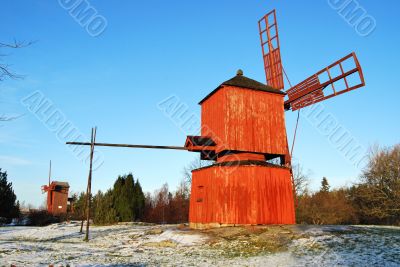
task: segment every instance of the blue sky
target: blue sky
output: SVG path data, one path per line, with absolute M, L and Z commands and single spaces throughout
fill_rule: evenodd
M 17 120 L 1 124 L 0 130 L 0 168 L 7 171 L 19 200 L 39 206 L 44 199 L 39 187 L 47 182 L 48 162 L 53 161 L 53 179 L 68 181 L 73 192 L 85 190 L 88 167 L 39 119 L 21 103 L 21 99 L 37 90 L 81 132 L 89 138 L 91 126 L 98 126 L 98 142 L 171 145 L 183 145 L 186 135 L 196 133 L 178 125 L 157 108 L 157 103 L 173 94 L 187 105 L 189 114 L 200 115 L 199 101 L 219 84 L 235 75 L 237 69 L 242 68 L 246 76 L 265 82 L 257 22 L 262 16 L 273 8 L 277 9 L 283 64 L 293 84 L 299 82 L 336 60 L 353 51 L 357 54 L 364 71 L 367 86 L 324 102 L 324 113 L 332 115 L 362 147 L 367 148 L 373 144 L 392 145 L 399 142 L 400 131 L 398 101 L 400 94 L 397 80 L 399 73 L 399 1 L 382 2 L 362 0 L 357 1 L 376 22 L 376 29 L 366 37 L 361 36 L 325 1 L 101 1 L 88 1 L 107 22 L 107 27 L 101 35 L 93 37 L 56 1 L 36 1 L 6 0 L 1 2 L 0 15 L 3 25 L 0 35 L 0 41 L 25 40 L 38 40 L 33 46 L 12 52 L 6 59 L 18 73 L 27 75 L 24 80 L 10 80 L 0 83 L 0 114 L 26 114 Z M 100 148 L 105 163 L 94 173 L 93 190 L 105 190 L 111 186 L 118 175 L 131 172 L 138 178 L 146 191 L 153 191 L 167 181 L 173 190 L 182 178 L 182 168 L 199 155 L 181 151 L 166 151 Z M 321 177 L 326 176 L 333 186 L 349 185 L 356 181 L 361 169 L 355 165 L 320 132 L 314 123 L 302 115 L 293 156 L 304 166 L 304 170 L 311 170 L 312 188 L 318 188 Z M 289 139 L 291 143 L 297 113 L 286 112 Z

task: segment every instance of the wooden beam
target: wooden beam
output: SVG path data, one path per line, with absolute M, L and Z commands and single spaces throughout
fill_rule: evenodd
M 162 149 L 181 150 L 189 150 L 185 147 L 173 146 L 166 146 L 146 145 L 142 145 L 122 144 L 102 143 L 95 143 L 92 145 L 97 146 L 116 147 L 136 148 L 158 149 Z M 66 142 L 67 145 L 81 145 L 90 146 L 93 144 L 89 142 Z
M 92 128 L 91 141 L 90 146 L 91 144 L 90 155 L 90 165 L 88 179 L 86 201 L 87 199 L 86 208 L 87 208 L 86 213 L 87 219 L 86 230 L 86 234 L 84 240 L 87 241 L 89 240 L 89 232 L 90 218 L 91 198 L 91 191 L 92 171 L 92 167 L 94 152 L 94 146 L 96 138 L 96 134 L 97 128 Z
M 85 214 L 87 201 L 88 187 L 86 191 L 86 196 L 84 206 L 82 217 L 80 231 L 80 233 L 83 233 L 83 227 L 85 219 Z

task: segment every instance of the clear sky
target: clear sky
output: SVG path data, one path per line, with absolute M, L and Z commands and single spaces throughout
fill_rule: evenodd
M 0 42 L 10 42 L 15 38 L 21 40 L 38 40 L 33 46 L 16 51 L 0 51 L 10 54 L 6 59 L 18 73 L 27 75 L 24 80 L 10 80 L 0 83 L 0 114 L 25 114 L 13 122 L 2 123 L 0 127 L 0 168 L 7 171 L 19 200 L 39 206 L 44 199 L 39 187 L 47 183 L 48 161 L 53 161 L 53 179 L 69 182 L 73 192 L 85 190 L 88 171 L 87 165 L 69 149 L 51 128 L 43 117 L 36 116 L 20 101 L 37 90 L 50 101 L 53 109 L 62 112 L 64 119 L 74 125 L 76 130 L 85 134 L 88 141 L 92 125 L 98 127 L 97 142 L 172 145 L 183 145 L 187 134 L 197 134 L 168 118 L 156 105 L 173 94 L 187 105 L 187 114 L 199 115 L 198 101 L 224 81 L 235 75 L 237 69 L 243 69 L 245 76 L 265 82 L 257 22 L 267 11 L 277 8 L 283 64 L 293 84 L 299 82 L 336 60 L 355 50 L 363 68 L 366 81 L 365 87 L 324 102 L 324 114 L 330 114 L 364 149 L 374 144 L 392 145 L 400 141 L 399 106 L 400 92 L 398 83 L 400 55 L 399 51 L 400 1 L 386 1 L 358 0 L 358 4 L 376 21 L 376 29 L 367 36 L 362 36 L 325 1 L 153 1 L 88 1 L 107 22 L 106 30 L 96 37 L 91 36 L 61 4 L 69 1 L 40 1 L 2 0 L 0 11 L 1 23 Z M 173 190 L 182 178 L 182 168 L 199 155 L 183 151 L 169 151 L 99 148 L 105 162 L 94 172 L 93 191 L 108 189 L 119 175 L 131 172 L 139 179 L 145 191 L 152 191 L 167 181 Z M 312 188 L 318 188 L 321 177 L 326 176 L 333 186 L 349 185 L 357 180 L 361 166 L 356 166 L 318 128 L 318 122 L 301 115 L 294 153 L 295 159 L 311 172 Z M 297 113 L 286 112 L 289 139 L 291 143 Z

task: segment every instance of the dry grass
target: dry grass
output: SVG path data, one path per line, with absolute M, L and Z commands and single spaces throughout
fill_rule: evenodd
M 292 226 L 244 226 L 240 227 L 225 227 L 203 230 L 199 230 L 209 238 L 208 245 L 212 248 L 220 251 L 221 255 L 229 257 L 248 257 L 273 253 L 287 251 L 288 247 L 292 240 L 301 237 Z

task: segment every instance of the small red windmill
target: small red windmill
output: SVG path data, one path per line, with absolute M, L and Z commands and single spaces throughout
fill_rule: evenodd
M 72 199 L 68 199 L 69 185 L 67 182 L 51 181 L 51 160 L 50 163 L 48 182 L 48 185 L 44 185 L 41 187 L 42 193 L 47 192 L 47 198 L 46 202 L 47 210 L 50 214 L 57 216 L 67 213 L 69 207 L 68 202 L 72 203 Z
M 214 161 L 213 165 L 193 170 L 189 220 L 191 227 L 198 228 L 226 225 L 259 224 L 295 224 L 293 186 L 291 175 L 291 161 L 285 124 L 285 110 L 296 110 L 361 87 L 365 85 L 361 67 L 354 52 L 325 68 L 298 84 L 283 92 L 285 71 L 282 66 L 276 14 L 274 9 L 259 21 L 260 35 L 267 85 L 245 77 L 242 71 L 238 71 L 237 75 L 221 84 L 201 101 L 201 136 L 187 136 L 184 147 L 169 146 L 137 145 L 84 142 L 66 142 L 72 145 L 91 145 L 91 157 L 95 146 L 189 150 L 193 152 L 200 152 L 201 159 Z M 90 188 L 91 178 L 89 178 L 88 188 Z

